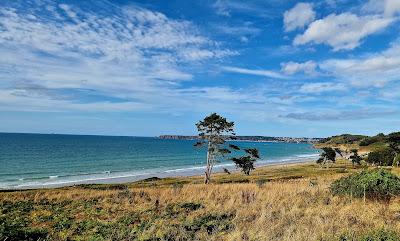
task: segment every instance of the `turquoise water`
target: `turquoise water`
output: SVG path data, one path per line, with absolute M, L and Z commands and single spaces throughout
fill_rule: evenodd
M 110 183 L 137 180 L 143 178 L 155 176 L 163 177 L 168 176 L 202 174 L 206 155 L 205 150 L 193 147 L 195 141 L 187 140 L 169 140 L 147 137 L 121 137 L 99 136 L 61 135 L 22 134 L 0 134 L 0 188 L 25 188 L 69 185 L 81 183 Z M 235 142 L 242 147 L 255 147 L 259 149 L 262 159 L 258 163 L 259 165 L 280 162 L 291 162 L 314 158 L 318 152 L 308 144 L 299 144 L 260 142 Z M 219 170 L 223 166 L 231 170 L 236 169 L 230 161 L 224 161 L 218 164 Z

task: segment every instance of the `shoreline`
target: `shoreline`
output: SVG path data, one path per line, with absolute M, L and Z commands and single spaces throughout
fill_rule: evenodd
M 68 180 L 56 182 L 23 184 L 9 187 L 0 187 L 0 192 L 9 191 L 36 190 L 34 189 L 49 189 L 67 187 L 86 184 L 124 184 L 138 182 L 150 178 L 173 178 L 196 177 L 202 176 L 205 166 L 194 166 L 192 167 L 180 168 L 155 172 L 136 174 L 127 174 L 113 177 L 111 176 L 105 177 L 91 178 L 80 180 Z M 274 160 L 266 162 L 256 163 L 256 169 L 275 166 L 281 166 L 297 164 L 301 164 L 315 162 L 315 158 L 316 154 L 305 157 L 290 158 L 279 160 Z M 233 173 L 240 172 L 233 163 L 222 163 L 214 166 L 214 174 L 223 173 L 225 168 L 230 167 L 234 167 L 230 171 Z M 51 177 L 47 180 L 57 180 L 57 178 Z

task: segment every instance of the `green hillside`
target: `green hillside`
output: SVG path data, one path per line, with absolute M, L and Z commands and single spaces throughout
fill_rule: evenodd
M 356 135 L 349 134 L 345 134 L 329 137 L 322 140 L 314 146 L 319 147 L 329 146 L 334 147 L 338 147 L 342 149 L 350 149 L 355 148 L 367 152 L 383 148 L 388 146 L 392 141 L 396 139 L 400 139 L 400 132 L 395 132 L 386 135 L 382 133 L 374 136 Z

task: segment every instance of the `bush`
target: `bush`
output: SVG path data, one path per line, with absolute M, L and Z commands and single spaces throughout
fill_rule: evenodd
M 366 160 L 368 163 L 377 165 L 382 166 L 390 166 L 393 164 L 394 158 L 395 157 L 392 149 L 390 148 L 382 148 L 382 149 L 375 151 L 369 153 L 367 158 Z
M 180 206 L 181 208 L 186 210 L 187 211 L 195 211 L 204 207 L 201 203 L 196 203 L 189 202 L 185 203 L 182 203 Z
M 381 229 L 382 230 L 373 231 L 366 234 L 361 237 L 360 241 L 395 241 L 400 240 L 400 235 L 399 233 L 394 231 Z
M 17 241 L 22 240 L 31 241 L 42 240 L 46 240 L 48 236 L 48 231 L 45 229 L 26 227 L 28 225 L 24 222 L 21 222 L 21 220 L 10 220 L 3 217 L 0 217 L 0 240 Z
M 235 215 L 231 214 L 207 214 L 204 216 L 196 217 L 193 221 L 185 225 L 185 230 L 191 232 L 196 232 L 201 230 L 205 230 L 209 235 L 221 232 L 228 232 L 234 229 L 234 225 L 231 221 Z
M 324 143 L 333 144 L 337 145 L 340 144 L 352 144 L 365 138 L 367 136 L 358 135 L 344 134 L 342 135 L 334 136 L 324 139 Z
M 359 198 L 364 197 L 364 193 L 366 198 L 385 201 L 389 201 L 391 197 L 396 196 L 400 194 L 400 178 L 388 171 L 383 169 L 375 169 L 373 170 L 365 170 L 359 173 L 356 173 L 346 177 L 344 177 L 332 183 L 330 188 L 332 193 L 335 195 L 347 195 Z
M 344 234 L 340 235 L 338 240 L 343 241 L 395 241 L 400 240 L 400 233 L 393 230 L 381 229 L 377 229 L 379 230 L 373 230 L 366 233 L 360 235 L 352 234 Z
M 386 136 L 382 133 L 379 134 L 375 136 L 370 137 L 366 137 L 360 141 L 359 145 L 362 146 L 367 146 L 373 144 L 373 143 L 382 142 L 386 141 Z
M 377 138 L 372 137 L 368 137 L 360 141 L 359 145 L 362 146 L 367 146 L 374 143 L 378 142 L 380 140 L 375 139 Z

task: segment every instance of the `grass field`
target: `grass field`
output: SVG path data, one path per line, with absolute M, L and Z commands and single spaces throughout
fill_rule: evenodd
M 349 164 L 341 162 L 325 169 L 315 164 L 295 164 L 260 168 L 247 177 L 239 173 L 214 175 L 212 184 L 204 186 L 202 177 L 151 179 L 130 184 L 106 185 L 87 185 L 55 189 L 6 192 L 0 193 L 0 240 L 21 240 L 31 238 L 30 240 L 382 240 L 377 237 L 390 237 L 386 240 L 398 240 L 400 229 L 400 199 L 394 199 L 388 204 L 343 197 L 332 196 L 329 190 L 330 183 L 341 176 L 357 171 Z M 400 173 L 397 168 L 393 172 Z

